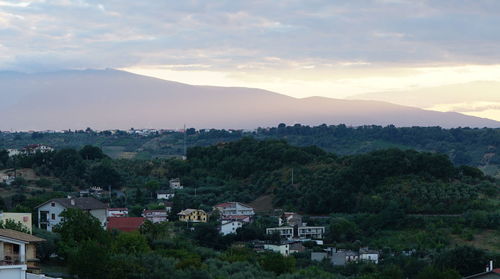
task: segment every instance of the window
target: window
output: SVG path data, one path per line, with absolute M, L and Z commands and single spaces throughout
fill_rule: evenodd
M 55 207 L 55 202 L 52 202 L 51 205 L 53 207 Z
M 51 215 L 51 219 L 54 220 L 55 220 L 55 215 L 53 212 Z

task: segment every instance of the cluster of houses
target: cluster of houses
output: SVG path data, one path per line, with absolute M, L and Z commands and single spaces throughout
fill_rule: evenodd
M 46 145 L 40 144 L 31 144 L 19 149 L 7 149 L 7 150 L 9 157 L 15 156 L 18 155 L 25 155 L 34 154 L 38 152 L 42 153 L 51 152 L 55 149 L 51 147 Z

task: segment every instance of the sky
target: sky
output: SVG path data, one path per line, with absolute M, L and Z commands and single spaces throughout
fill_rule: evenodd
M 362 93 L 411 89 L 482 80 L 500 81 L 500 30 L 500 1 L 494 0 L 244 0 L 189 0 L 175 1 L 143 0 L 139 1 L 123 0 L 96 1 L 89 0 L 0 0 L 0 70 L 29 72 L 52 71 L 64 69 L 89 69 L 115 68 L 161 78 L 193 84 L 254 87 L 266 89 L 296 97 L 319 96 L 342 98 Z

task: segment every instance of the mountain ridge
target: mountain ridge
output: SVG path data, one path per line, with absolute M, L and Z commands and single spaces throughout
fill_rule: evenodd
M 0 118 L 7 120 L 0 123 L 0 129 L 33 130 L 55 129 L 54 130 L 94 128 L 98 129 L 159 128 L 180 128 L 185 124 L 197 128 L 223 128 L 250 129 L 273 126 L 279 123 L 313 125 L 324 124 L 344 124 L 352 126 L 373 125 L 418 126 L 467 127 L 500 127 L 500 122 L 488 119 L 459 114 L 430 111 L 408 106 L 397 105 L 381 101 L 357 101 L 314 96 L 299 99 L 267 90 L 242 87 L 224 87 L 201 85 L 192 85 L 149 77 L 113 69 L 104 70 L 75 70 L 36 74 L 10 74 L 8 78 L 0 72 L 0 86 L 5 89 L 0 92 Z

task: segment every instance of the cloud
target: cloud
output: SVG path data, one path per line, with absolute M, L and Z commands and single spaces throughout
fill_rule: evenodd
M 32 70 L 28 62 L 32 60 L 37 69 L 92 67 L 124 67 L 145 64 L 187 65 L 191 64 L 210 65 L 212 69 L 227 71 L 241 69 L 241 65 L 264 64 L 268 67 L 274 66 L 268 56 L 308 66 L 357 62 L 376 64 L 423 65 L 441 63 L 483 64 L 499 62 L 500 54 L 495 50 L 500 40 L 500 35 L 495 28 L 500 22 L 494 11 L 500 10 L 500 2 L 484 0 L 473 1 L 459 0 L 386 1 L 378 0 L 331 1 L 324 0 L 302 1 L 291 0 L 275 1 L 204 1 L 200 0 L 178 1 L 126 1 L 112 0 L 103 2 L 95 0 L 15 1 L 0 0 L 1 19 L 0 24 L 0 39 L 9 58 L 0 57 L 0 69 Z

